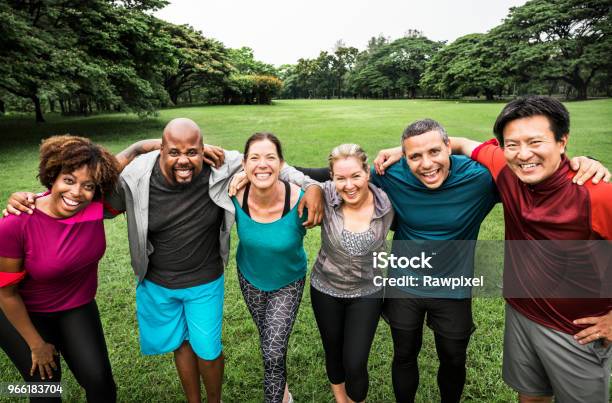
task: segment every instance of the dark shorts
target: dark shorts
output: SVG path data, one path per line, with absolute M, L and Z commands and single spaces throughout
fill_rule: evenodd
M 421 328 L 426 317 L 426 324 L 436 333 L 444 337 L 452 339 L 464 339 L 470 336 L 475 329 L 472 316 L 471 298 L 463 299 L 450 299 L 413 297 L 415 298 L 397 298 L 385 299 L 382 316 L 391 327 L 406 330 L 416 330 Z

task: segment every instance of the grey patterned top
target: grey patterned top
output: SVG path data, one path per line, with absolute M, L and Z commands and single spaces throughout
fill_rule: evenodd
M 375 241 L 375 233 L 371 226 L 369 229 L 363 232 L 353 232 L 342 228 L 341 240 L 342 246 L 350 255 L 354 256 L 363 255 L 369 252 Z M 354 298 L 363 297 L 379 291 L 379 288 L 361 289 L 351 292 L 345 292 L 337 290 L 331 287 L 326 286 L 323 281 L 320 281 L 319 276 L 313 275 L 311 278 L 311 283 L 316 290 L 338 298 Z
M 372 253 L 386 251 L 386 237 L 393 220 L 393 212 L 391 204 L 386 194 L 380 189 L 369 183 L 369 188 L 374 197 L 374 213 L 368 230 L 360 233 L 354 233 L 344 229 L 344 217 L 342 213 L 342 199 L 337 192 L 333 182 L 329 181 L 323 184 L 325 203 L 325 214 L 321 230 L 321 247 L 311 273 L 311 285 L 317 290 L 334 297 L 345 298 L 355 298 L 373 294 L 381 290 L 381 286 L 374 285 L 373 278 L 382 274 L 380 269 L 372 266 Z
M 363 232 L 352 232 L 343 228 L 342 235 L 342 245 L 345 250 L 351 255 L 362 255 L 368 252 L 375 239 L 375 235 L 373 230 L 370 228 Z

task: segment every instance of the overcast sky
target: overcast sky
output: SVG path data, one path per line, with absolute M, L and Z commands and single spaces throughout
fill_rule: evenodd
M 187 0 L 176 0 L 155 14 L 160 18 L 176 24 L 188 24 L 203 32 L 205 36 L 214 38 L 233 48 L 247 46 L 253 48 L 256 59 L 273 64 L 294 63 L 300 58 L 315 58 L 321 50 L 331 50 L 338 39 L 363 51 L 369 38 L 381 34 L 395 39 L 401 37 L 409 29 L 420 29 L 429 39 L 451 41 L 468 33 L 484 32 L 499 24 L 507 14 L 510 7 L 524 4 L 526 0 L 313 0 L 306 1 L 276 0 L 227 0 L 223 1 Z

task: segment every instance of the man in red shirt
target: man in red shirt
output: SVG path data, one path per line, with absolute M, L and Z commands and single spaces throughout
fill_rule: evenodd
M 576 172 L 571 170 L 565 153 L 569 135 L 569 113 L 560 102 L 550 97 L 533 96 L 514 100 L 505 106 L 494 124 L 495 139 L 481 144 L 471 140 L 459 138 L 452 139 L 453 150 L 469 155 L 489 169 L 496 183 L 504 206 L 505 237 L 507 241 L 504 274 L 504 293 L 507 302 L 504 350 L 503 376 L 507 384 L 517 391 L 521 402 L 551 402 L 553 394 L 556 402 L 608 402 L 612 346 L 612 292 L 609 281 L 611 266 L 610 260 L 595 256 L 588 250 L 594 243 L 609 256 L 610 244 L 606 240 L 612 239 L 612 183 L 576 185 L 572 180 Z M 550 240 L 574 241 L 562 244 L 581 250 L 570 264 L 551 255 Z M 568 279 L 568 270 L 576 268 L 580 268 L 579 275 Z M 571 296 L 567 284 L 580 291 Z

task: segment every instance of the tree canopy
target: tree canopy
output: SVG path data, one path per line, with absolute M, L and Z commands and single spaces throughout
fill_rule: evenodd
M 465 35 L 448 44 L 429 39 L 419 30 L 407 29 L 403 37 L 394 39 L 380 35 L 371 37 L 363 51 L 337 40 L 331 50 L 322 50 L 316 58 L 301 58 L 296 63 L 276 67 L 258 60 L 250 47 L 231 49 L 187 25 L 176 25 L 153 17 L 152 12 L 166 6 L 166 0 L 93 0 L 86 2 L 39 0 L 0 0 L 0 114 L 7 109 L 34 109 L 37 121 L 44 121 L 43 111 L 60 111 L 65 114 L 87 114 L 100 111 L 127 111 L 146 115 L 172 103 L 271 103 L 273 97 L 300 98 L 333 98 L 346 97 L 391 98 L 483 96 L 490 100 L 497 96 L 510 96 L 526 93 L 563 93 L 568 97 L 583 99 L 590 95 L 610 96 L 612 92 L 612 26 L 610 0 L 530 0 L 521 6 L 511 8 L 502 23 L 488 32 Z

